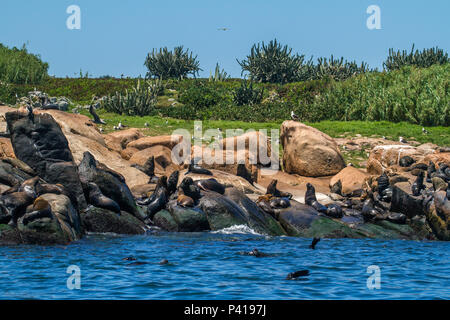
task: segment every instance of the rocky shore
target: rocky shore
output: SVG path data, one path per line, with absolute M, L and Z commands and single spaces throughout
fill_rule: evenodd
M 182 136 L 145 136 L 145 129 L 129 128 L 102 135 L 96 124 L 86 116 L 53 109 L 32 111 L 0 106 L 0 131 L 4 133 L 0 140 L 0 244 L 43 244 L 66 243 L 80 239 L 88 232 L 111 232 L 121 234 L 143 234 L 156 228 L 173 232 L 195 232 L 221 229 L 244 224 L 260 234 L 278 236 L 331 237 L 450 240 L 450 151 L 429 144 L 416 146 L 382 140 L 373 142 L 366 169 L 359 169 L 345 163 L 340 146 L 354 147 L 358 142 L 338 140 L 299 122 L 286 121 L 282 124 L 280 140 L 283 150 L 282 162 L 284 171 L 269 172 L 264 159 L 273 155 L 269 147 L 259 149 L 255 155 L 249 147 L 251 139 L 268 141 L 262 133 L 248 133 L 240 137 L 226 138 L 221 141 L 221 151 L 195 146 L 191 148 L 192 155 L 212 154 L 244 159 L 241 164 L 190 164 L 178 165 L 171 160 L 172 149 L 184 140 Z M 231 149 L 226 146 L 243 139 L 242 149 Z M 250 164 L 253 156 L 257 164 Z

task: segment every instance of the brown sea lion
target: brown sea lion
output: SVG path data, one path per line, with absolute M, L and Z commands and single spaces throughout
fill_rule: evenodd
M 18 189 L 24 191 L 19 191 L 6 194 L 0 196 L 0 206 L 2 221 L 6 221 L 11 222 L 15 225 L 18 219 L 25 214 L 25 210 L 37 197 L 33 184 L 28 181 L 28 182 L 21 185 Z
M 50 218 L 52 219 L 53 217 L 50 204 L 44 199 L 40 197 L 38 197 L 34 202 L 32 207 L 32 211 L 25 214 L 21 219 L 22 223 L 25 225 L 37 219 L 47 217 L 45 218 Z
M 143 172 L 150 177 L 148 183 L 157 183 L 158 181 L 158 177 L 156 177 L 155 172 L 155 161 L 154 156 L 150 156 L 146 161 L 143 166 L 141 166 L 137 164 L 132 164 L 132 167 L 134 167 L 139 170 Z
M 150 200 L 147 206 L 147 219 L 153 219 L 154 215 L 165 207 L 169 199 L 168 200 L 167 181 L 167 176 L 163 176 L 159 178 L 158 183 L 154 192 L 150 198 L 149 197 Z
M 285 197 L 289 199 L 292 199 L 292 195 L 291 193 L 279 191 L 276 186 L 278 181 L 275 179 L 274 178 L 268 186 L 266 192 L 266 194 L 271 194 L 275 197 Z
M 241 177 L 248 181 L 252 186 L 254 183 L 251 172 L 248 171 L 245 165 L 246 164 L 240 163 L 237 167 L 237 171 L 236 175 Z
M 210 175 L 212 176 L 213 174 L 210 170 L 203 168 L 196 163 L 194 159 L 193 159 L 190 164 L 186 173 L 186 174 L 193 173 L 199 174 Z
M 178 193 L 177 204 L 183 207 L 194 207 L 194 200 L 190 197 L 185 195 L 182 188 L 179 188 Z
M 222 194 L 224 194 L 225 190 L 225 187 L 215 179 L 213 178 L 209 178 L 211 179 L 203 179 L 195 181 L 194 184 L 198 186 L 201 190 L 208 191 L 213 191 Z
M 201 198 L 200 188 L 196 185 L 194 183 L 193 179 L 190 177 L 185 177 L 182 181 L 179 186 L 183 191 L 183 194 L 190 197 L 195 201 L 196 201 Z
M 305 204 L 311 206 L 318 211 L 322 213 L 326 213 L 327 211 L 327 207 L 319 203 L 316 197 L 315 193 L 315 189 L 313 185 L 309 183 L 307 183 L 307 189 L 305 195 Z
M 173 172 L 172 173 L 169 177 L 169 178 L 167 182 L 167 189 L 169 196 L 175 192 L 176 191 L 179 177 L 179 171 L 177 170 Z
M 109 210 L 113 212 L 118 213 L 120 214 L 121 210 L 120 206 L 113 200 L 107 197 L 101 193 L 100 189 L 96 184 L 91 182 L 92 183 L 88 183 L 88 202 L 95 207 L 102 208 Z

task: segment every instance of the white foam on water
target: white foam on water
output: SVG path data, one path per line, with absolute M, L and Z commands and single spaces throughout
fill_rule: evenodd
M 263 234 L 261 234 L 253 230 L 253 229 L 246 225 L 233 225 L 233 226 L 222 229 L 221 230 L 213 231 L 210 233 L 221 234 L 244 234 L 261 235 Z

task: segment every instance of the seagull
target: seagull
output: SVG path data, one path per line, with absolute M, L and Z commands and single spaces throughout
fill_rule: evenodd
M 119 122 L 117 127 L 119 130 L 125 127 L 121 122 Z
M 145 127 L 148 127 L 149 125 L 146 121 L 144 124 Z
M 220 27 L 222 28 L 217 28 L 218 31 L 226 31 L 231 29 L 224 27 Z
M 386 136 L 382 136 L 382 139 L 387 140 Z
M 166 126 L 168 124 L 168 120 L 166 120 L 165 122 Z
M 295 121 L 299 121 L 299 117 L 293 112 L 295 111 L 291 111 L 291 119 Z
M 118 127 L 114 126 L 113 128 L 114 130 L 118 130 Z
M 399 142 L 403 143 L 407 143 L 407 142 L 404 138 L 400 136 L 399 138 Z
M 428 134 L 428 132 L 423 126 L 422 128 L 422 133 L 424 134 Z
M 195 128 L 196 131 L 200 131 L 200 126 L 196 125 Z
M 100 133 L 104 133 L 102 132 L 104 131 L 102 127 L 99 128 Z

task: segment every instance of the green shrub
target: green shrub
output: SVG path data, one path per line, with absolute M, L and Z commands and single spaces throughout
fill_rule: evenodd
M 327 78 L 328 77 L 333 79 L 339 81 L 345 80 L 355 75 L 363 73 L 370 71 L 367 64 L 363 61 L 359 66 L 355 61 L 351 62 L 346 60 L 342 57 L 339 59 L 334 59 L 333 54 L 330 59 L 324 58 L 318 58 L 318 63 L 313 69 L 312 76 L 307 80 L 320 79 Z
M 144 64 L 148 70 L 147 76 L 162 79 L 181 79 L 186 78 L 190 73 L 195 77 L 201 69 L 197 60 L 197 56 L 194 57 L 192 53 L 187 49 L 183 52 L 183 46 L 179 46 L 174 48 L 173 52 L 168 50 L 167 47 L 159 49 L 159 52 L 153 48 L 153 52 L 148 54 Z
M 414 53 L 414 43 L 410 53 L 408 54 L 406 50 L 394 52 L 393 48 L 389 48 L 389 56 L 383 64 L 384 68 L 389 71 L 396 70 L 408 65 L 412 65 L 420 67 L 425 68 L 429 67 L 435 64 L 445 64 L 449 62 L 448 55 L 447 53 L 437 47 L 436 48 L 424 49 L 422 51 L 416 50 Z
M 237 89 L 234 90 L 233 95 L 233 101 L 235 105 L 241 106 L 246 104 L 253 105 L 262 102 L 264 89 L 253 88 L 253 81 L 250 81 L 249 85 L 247 85 L 247 80 L 244 79 L 241 83 L 241 86 Z
M 142 116 L 154 114 L 158 94 L 163 90 L 162 85 L 160 80 L 155 82 L 143 81 L 138 80 L 137 85 L 131 90 L 127 90 L 123 93 L 117 92 L 113 95 L 109 96 L 102 100 L 101 105 L 106 111 L 121 114 Z
M 45 80 L 48 76 L 47 72 L 48 70 L 48 64 L 42 61 L 39 55 L 28 53 L 25 45 L 20 49 L 14 47 L 11 49 L 0 44 L 0 80 L 10 83 L 19 84 L 38 84 Z
M 209 81 L 220 82 L 230 78 L 227 74 L 224 69 L 220 70 L 219 64 L 217 62 L 215 69 L 214 77 L 211 72 L 210 74 Z
M 181 91 L 179 98 L 179 102 L 187 106 L 199 109 L 204 109 L 208 108 L 217 104 L 223 100 L 230 100 L 226 91 L 215 83 L 212 82 L 210 83 L 203 81 L 191 81 L 186 88 Z
M 242 69 L 242 73 L 249 72 L 250 78 L 255 81 L 260 82 L 280 83 L 283 84 L 299 80 L 299 71 L 301 70 L 304 60 L 304 56 L 296 54 L 297 55 L 292 54 L 292 48 L 289 48 L 287 45 L 283 46 L 275 40 L 270 41 L 268 45 L 265 45 L 264 42 L 253 45 L 250 55 L 247 56 L 247 59 L 241 61 L 237 60 Z

